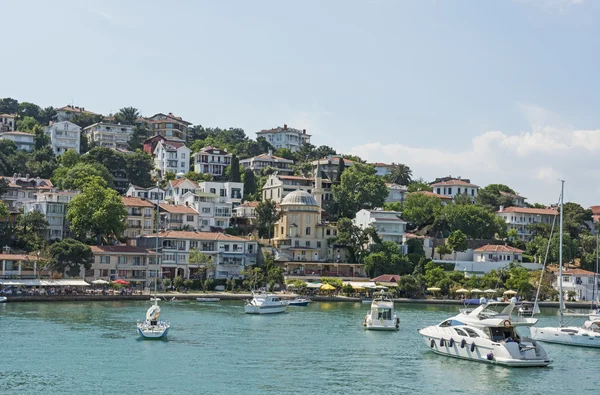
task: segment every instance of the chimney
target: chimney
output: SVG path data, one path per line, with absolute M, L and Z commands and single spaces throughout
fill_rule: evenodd
M 502 205 L 500 206 L 499 207 L 499 212 L 503 212 L 504 210 L 504 206 Z
M 271 158 L 273 154 L 273 152 L 270 148 L 268 151 L 268 156 Z
M 287 130 L 288 127 L 287 124 L 284 124 L 284 130 Z

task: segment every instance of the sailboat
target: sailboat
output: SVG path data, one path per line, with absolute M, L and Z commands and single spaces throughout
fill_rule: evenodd
M 155 263 L 157 268 L 154 277 L 154 295 L 150 300 L 154 302 L 147 311 L 145 320 L 137 323 L 137 330 L 141 337 L 148 339 L 162 339 L 166 338 L 170 327 L 170 323 L 163 320 L 159 320 L 161 310 L 158 304 L 159 299 L 157 296 L 158 261 L 159 241 L 158 233 L 159 221 L 158 211 L 159 203 L 157 199 L 156 240 Z
M 562 253 L 563 245 L 563 213 L 564 191 L 564 180 L 561 180 L 560 210 L 559 241 L 559 327 L 530 327 L 531 338 L 544 342 L 568 345 L 600 348 L 600 320 L 588 320 L 581 326 L 566 326 L 564 322 L 565 311 L 563 287 L 563 275 L 562 277 L 563 267 Z

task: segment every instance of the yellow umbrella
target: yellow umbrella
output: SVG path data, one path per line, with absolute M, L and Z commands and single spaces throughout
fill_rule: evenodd
M 488 293 L 495 293 L 498 292 L 494 289 L 487 289 L 483 292 Z
M 329 291 L 337 289 L 333 286 L 329 284 L 325 284 L 320 287 L 321 290 L 327 290 Z
M 508 290 L 504 292 L 504 295 L 516 295 L 517 293 L 517 291 L 512 290 Z
M 472 288 L 471 293 L 483 293 L 485 292 L 481 290 L 476 288 L 477 289 L 473 289 Z
M 427 292 L 428 291 L 434 292 L 441 291 L 441 288 L 435 287 L 429 287 L 431 288 L 427 288 Z
M 466 289 L 462 288 L 455 291 L 457 293 L 470 293 L 470 291 Z

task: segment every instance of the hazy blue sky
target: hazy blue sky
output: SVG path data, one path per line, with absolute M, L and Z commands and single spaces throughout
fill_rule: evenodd
M 2 50 L 0 96 L 56 107 L 73 103 L 95 112 L 110 113 L 124 106 L 136 106 L 145 115 L 170 111 L 202 126 L 242 127 L 251 138 L 260 129 L 285 124 L 310 131 L 315 145 L 329 144 L 339 151 L 355 153 L 368 160 L 407 163 L 417 177 L 462 176 L 481 186 L 494 182 L 507 183 L 532 201 L 555 202 L 559 191 L 559 176 L 568 179 L 566 198 L 586 205 L 600 204 L 600 78 L 600 2 L 588 0 L 406 1 L 377 0 L 265 1 L 135 1 L 117 0 L 48 1 L 0 0 L 2 19 Z

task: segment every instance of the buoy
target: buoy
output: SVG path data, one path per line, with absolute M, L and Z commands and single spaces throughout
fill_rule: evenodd
M 462 339 L 461 344 L 461 348 L 464 348 L 466 345 L 466 340 L 464 339 Z
M 440 346 L 442 346 L 443 348 L 445 340 L 442 338 L 440 340 Z
M 476 347 L 475 343 L 472 343 L 470 349 L 471 352 L 474 352 Z
M 486 358 L 490 361 L 494 359 L 494 356 L 492 352 L 489 352 L 486 357 L 488 357 Z
M 449 347 L 453 347 L 454 343 L 454 342 L 453 338 L 451 338 L 449 343 Z
M 435 342 L 432 338 L 430 342 L 430 346 L 432 349 L 435 345 Z
M 400 323 L 400 319 L 398 318 L 396 318 L 396 324 L 399 325 Z

